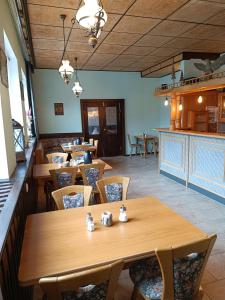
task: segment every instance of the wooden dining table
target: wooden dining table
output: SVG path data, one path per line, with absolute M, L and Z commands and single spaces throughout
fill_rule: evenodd
M 61 146 L 62 150 L 66 153 L 73 153 L 71 152 L 75 151 L 76 145 L 78 149 L 81 149 L 78 151 L 84 151 L 82 150 L 86 151 L 89 150 L 91 152 L 95 152 L 97 148 L 95 148 L 97 147 L 89 144 L 79 145 L 65 144 L 61 144 Z
M 207 237 L 205 233 L 166 206 L 154 197 L 149 196 L 143 198 L 96 205 L 64 210 L 53 211 L 39 214 L 35 214 L 28 216 L 26 223 L 23 242 L 18 276 L 20 285 L 23 286 L 38 284 L 40 278 L 48 276 L 62 275 L 85 270 L 113 262 L 121 258 L 126 263 L 128 263 L 153 255 L 156 248 L 165 247 L 173 247 L 181 245 L 188 242 L 192 242 Z M 110 227 L 103 226 L 100 221 L 101 215 L 104 211 L 110 211 L 113 216 L 113 225 Z M 87 231 L 86 224 L 86 214 L 90 211 L 94 219 L 96 229 L 92 232 Z M 119 221 L 119 211 L 122 203 L 127 209 L 128 222 L 123 223 Z
M 45 194 L 44 189 L 45 183 L 46 181 L 51 179 L 51 176 L 49 170 L 59 168 L 59 164 L 53 163 L 48 163 L 44 164 L 35 164 L 33 167 L 33 177 L 36 181 L 37 189 L 37 196 L 39 208 L 43 207 L 45 202 Z M 92 163 L 103 163 L 105 164 L 104 169 L 104 171 L 107 171 L 112 169 L 112 167 L 108 164 L 103 161 L 104 160 L 98 159 L 94 159 L 93 158 Z M 78 164 L 78 169 L 77 176 L 80 176 L 81 174 L 79 169 L 79 165 Z
M 143 142 L 144 144 L 144 156 L 146 157 L 148 153 L 148 143 L 151 142 L 152 142 L 153 147 L 153 151 L 155 155 L 157 154 L 157 150 L 156 146 L 158 142 L 158 138 L 157 136 L 149 135 L 137 135 L 135 136 L 137 144 L 140 142 Z

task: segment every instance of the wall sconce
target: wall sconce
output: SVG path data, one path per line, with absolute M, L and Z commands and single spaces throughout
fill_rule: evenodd
M 203 101 L 203 97 L 201 96 L 199 96 L 197 100 L 200 105 Z
M 183 110 L 183 105 L 180 103 L 178 107 L 178 110 L 181 111 Z

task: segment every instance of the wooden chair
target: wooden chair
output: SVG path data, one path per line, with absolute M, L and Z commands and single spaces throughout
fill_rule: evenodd
M 185 299 L 201 299 L 203 291 L 200 285 L 203 273 L 210 254 L 216 239 L 216 235 L 212 235 L 204 239 L 175 248 L 157 249 L 156 251 L 156 256 L 134 263 L 130 268 L 130 276 L 134 284 L 132 299 L 136 299 L 138 297 L 144 299 L 160 299 L 164 300 Z
M 96 163 L 94 164 L 90 164 L 80 165 L 79 168 L 81 172 L 84 184 L 85 185 L 87 185 L 92 186 L 93 190 L 94 193 L 98 193 L 96 182 L 101 179 L 102 179 L 104 172 L 105 163 Z
M 138 153 L 139 151 L 139 153 L 142 157 L 142 153 L 141 150 L 143 149 L 143 145 L 142 144 L 134 143 L 131 142 L 131 137 L 129 133 L 128 136 L 128 140 L 130 148 L 130 157 L 132 156 L 133 150 L 134 148 L 135 150 L 136 156 Z
M 95 268 L 85 271 L 62 276 L 50 277 L 43 278 L 39 280 L 39 284 L 47 296 L 47 300 L 63 300 L 64 298 L 62 295 L 63 292 L 66 298 L 67 294 L 70 299 L 76 299 L 77 292 L 82 295 L 82 299 L 98 299 L 113 300 L 116 289 L 119 276 L 123 267 L 123 261 L 118 261 L 111 264 Z M 90 288 L 88 289 L 89 284 L 95 285 Z M 85 298 L 85 294 L 87 295 Z
M 61 162 L 66 162 L 67 160 L 68 154 L 66 153 L 58 152 L 54 152 L 56 153 L 51 153 L 46 155 L 47 158 L 49 163 L 53 163 L 56 162 L 54 163 L 60 162 L 61 159 L 63 160 Z M 57 158 L 59 158 L 59 161 L 57 161 Z
M 131 178 L 127 177 L 117 176 L 113 176 L 111 177 L 107 177 L 97 181 L 96 183 L 98 190 L 100 194 L 101 203 L 104 203 L 116 201 L 126 200 L 128 187 Z
M 96 148 L 95 152 L 93 153 L 93 157 L 96 158 L 98 157 L 98 146 L 99 140 L 94 140 L 94 145 Z
M 64 209 L 63 198 L 63 196 L 68 195 L 79 194 L 83 194 L 84 207 L 89 205 L 89 203 L 92 191 L 92 187 L 91 186 L 75 185 L 70 185 L 72 186 L 67 186 L 58 190 L 52 192 L 52 196 L 55 202 L 56 206 L 57 209 L 60 210 Z
M 72 152 L 71 155 L 72 159 L 75 159 L 76 161 L 77 157 L 83 157 L 85 154 L 85 152 L 83 151 L 75 151 L 77 152 Z
M 64 168 L 55 169 L 49 170 L 49 171 L 52 177 L 53 183 L 53 189 L 56 190 L 66 186 L 73 185 L 74 185 L 78 168 L 76 167 L 66 167 Z

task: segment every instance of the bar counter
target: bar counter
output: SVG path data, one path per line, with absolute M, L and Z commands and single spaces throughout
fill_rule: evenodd
M 160 173 L 171 178 L 216 200 L 225 204 L 225 134 L 204 132 L 200 132 L 184 130 L 180 130 L 158 129 L 160 140 L 160 146 L 159 167 Z

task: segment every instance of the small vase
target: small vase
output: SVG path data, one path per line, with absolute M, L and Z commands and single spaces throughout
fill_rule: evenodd
M 76 140 L 76 145 L 81 145 L 81 138 L 78 137 Z
M 84 158 L 84 164 L 91 164 L 92 163 L 92 159 L 91 154 L 89 150 L 88 149 L 85 153 Z

